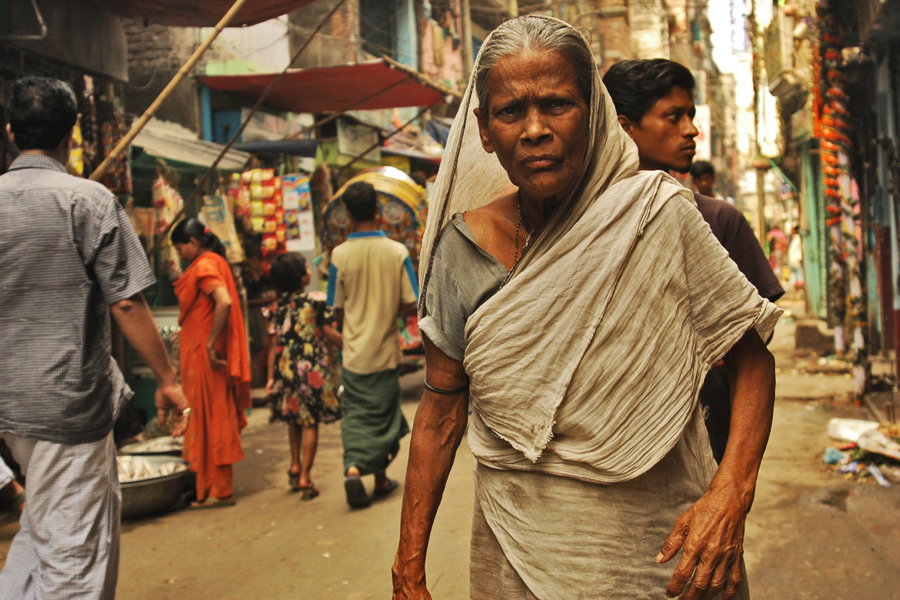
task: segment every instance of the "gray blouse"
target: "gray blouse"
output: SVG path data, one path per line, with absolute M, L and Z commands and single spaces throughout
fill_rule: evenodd
M 457 213 L 441 232 L 425 296 L 424 313 L 419 322 L 419 327 L 432 343 L 453 360 L 463 361 L 466 345 L 465 328 L 468 318 L 486 301 L 495 294 L 508 274 L 508 270 L 499 261 L 478 245 L 462 214 Z

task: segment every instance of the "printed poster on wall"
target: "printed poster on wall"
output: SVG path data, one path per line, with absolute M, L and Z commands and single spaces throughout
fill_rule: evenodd
M 315 231 L 309 181 L 308 176 L 296 174 L 282 176 L 283 196 L 283 203 L 287 228 L 287 251 L 315 251 Z

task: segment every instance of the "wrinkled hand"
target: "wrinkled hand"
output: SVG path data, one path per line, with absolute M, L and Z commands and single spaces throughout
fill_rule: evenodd
M 213 369 L 218 370 L 224 370 L 227 365 L 226 361 L 219 358 L 218 354 L 214 347 L 207 347 L 207 351 L 210 363 Z
M 750 504 L 735 486 L 726 484 L 710 488 L 691 508 L 677 519 L 656 560 L 661 563 L 671 560 L 681 547 L 683 551 L 681 559 L 666 590 L 667 597 L 681 596 L 682 600 L 710 600 L 724 589 L 722 600 L 734 598 L 742 581 L 742 570 L 743 542 L 746 517 Z
M 402 569 L 396 562 L 392 568 L 393 590 L 392 600 L 432 600 L 432 597 L 426 588 L 424 574 L 419 577 L 410 578 L 406 577 L 402 574 Z
M 155 401 L 158 412 L 159 425 L 166 425 L 169 410 L 171 410 L 176 418 L 172 433 L 172 437 L 177 437 L 183 434 L 187 426 L 188 415 L 184 415 L 184 411 L 188 408 L 188 404 L 183 392 L 181 386 L 176 383 L 165 384 L 161 383 L 157 386 L 155 397 Z

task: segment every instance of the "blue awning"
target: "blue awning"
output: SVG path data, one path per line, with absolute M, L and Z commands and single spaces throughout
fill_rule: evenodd
M 235 143 L 232 147 L 237 150 L 250 153 L 273 153 L 286 154 L 304 157 L 315 158 L 318 144 L 317 140 L 275 140 L 273 141 L 256 141 Z

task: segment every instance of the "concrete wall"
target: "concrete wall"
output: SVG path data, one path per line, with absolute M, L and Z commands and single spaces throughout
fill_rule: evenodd
M 171 27 L 130 19 L 122 19 L 128 43 L 128 68 L 129 84 L 124 87 L 124 104 L 127 112 L 138 115 L 142 114 L 177 73 L 200 42 L 200 30 L 196 28 L 183 28 Z M 178 86 L 156 114 L 156 118 L 177 123 L 199 133 L 201 128 L 197 83 L 192 77 L 188 77 Z
M 357 0 L 349 0 L 334 14 L 293 66 L 297 68 L 307 68 L 339 65 L 355 62 L 361 57 L 358 35 L 359 29 L 359 8 Z M 320 0 L 290 14 L 288 18 L 292 28 L 290 36 L 290 55 L 294 54 L 308 38 L 316 27 L 334 6 L 337 0 Z
M 629 7 L 631 25 L 630 29 L 632 46 L 634 50 L 634 58 L 640 59 L 663 58 L 670 58 L 669 47 L 669 29 L 668 14 L 665 3 L 661 0 L 649 0 L 645 2 L 631 2 Z

